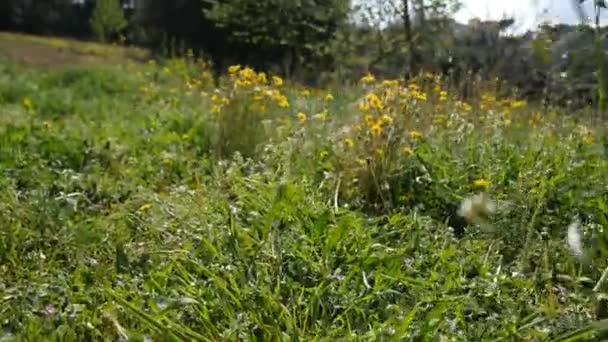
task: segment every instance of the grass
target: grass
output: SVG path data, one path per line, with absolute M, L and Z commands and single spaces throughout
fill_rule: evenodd
M 246 69 L 233 68 L 216 90 L 207 70 L 184 60 L 144 64 L 91 64 L 50 70 L 25 67 L 3 59 L 0 65 L 0 316 L 2 340 L 273 340 L 568 341 L 597 340 L 605 327 L 602 273 L 607 266 L 604 233 L 608 218 L 606 148 L 601 131 L 580 113 L 563 113 L 557 108 L 543 112 L 514 98 L 497 99 L 488 88 L 482 98 L 464 103 L 432 74 L 409 82 L 364 80 L 364 85 L 340 89 L 307 89 Z M 496 213 L 467 225 L 457 212 L 462 201 L 482 191 L 499 207 Z M 578 218 L 586 256 L 576 259 L 566 242 L 567 226 Z
M 140 48 L 109 45 L 63 38 L 45 37 L 18 33 L 0 32 L 0 52 L 23 65 L 51 68 L 58 66 L 78 64 L 85 64 L 92 65 L 101 63 L 105 64 L 114 63 L 141 62 L 150 57 L 150 52 Z

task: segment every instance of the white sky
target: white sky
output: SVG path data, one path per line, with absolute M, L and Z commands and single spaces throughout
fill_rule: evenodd
M 516 31 L 520 32 L 533 28 L 541 22 L 545 20 L 557 21 L 561 23 L 574 24 L 580 22 L 577 14 L 574 9 L 572 0 L 462 0 L 464 6 L 462 10 L 456 14 L 456 20 L 464 22 L 473 17 L 477 17 L 483 20 L 494 19 L 500 19 L 503 15 L 512 16 L 515 20 Z M 593 16 L 593 0 L 587 0 L 584 6 L 587 15 Z M 603 22 L 608 18 L 608 14 L 604 13 L 602 16 Z
M 482 20 L 495 20 L 500 19 L 504 16 L 515 18 L 515 23 L 511 30 L 512 32 L 522 33 L 530 29 L 534 29 L 540 23 L 547 20 L 554 22 L 573 24 L 581 22 L 578 15 L 575 11 L 573 5 L 573 0 L 461 0 L 464 8 L 455 15 L 455 19 L 460 22 L 465 23 L 471 18 L 476 17 Z M 587 15 L 593 17 L 593 4 L 594 0 L 586 0 L 584 7 Z M 386 0 L 353 0 L 354 4 L 381 2 Z M 602 16 L 602 23 L 608 22 L 608 10 L 605 10 Z

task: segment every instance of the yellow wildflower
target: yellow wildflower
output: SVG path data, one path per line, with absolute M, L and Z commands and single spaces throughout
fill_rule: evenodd
M 361 112 L 367 113 L 369 111 L 370 107 L 368 102 L 366 101 L 361 101 L 359 104 L 359 108 Z
M 349 138 L 346 138 L 344 141 L 344 143 L 345 147 L 350 148 L 352 148 L 354 146 L 354 142 L 353 139 Z
M 304 89 L 301 93 L 301 94 L 303 97 L 307 97 L 310 96 L 310 91 L 308 89 Z
M 267 83 L 267 77 L 265 73 L 261 72 L 260 74 L 259 72 L 257 79 L 258 83 L 265 84 Z
M 279 107 L 284 108 L 285 108 L 289 107 L 289 103 L 287 98 L 283 95 L 280 95 L 277 99 L 277 103 Z
M 412 91 L 417 91 L 419 88 L 420 87 L 416 84 L 412 84 L 414 83 L 410 84 L 409 83 L 408 88 Z
M 414 130 L 411 131 L 410 130 L 408 134 L 410 138 L 415 140 L 423 137 L 423 135 L 420 131 Z
M 216 105 L 215 104 L 212 108 L 211 112 L 214 114 L 216 114 L 220 112 L 221 108 L 220 106 Z
M 211 100 L 213 103 L 217 103 L 221 102 L 221 98 L 216 94 L 213 94 L 211 98 Z
M 414 151 L 409 147 L 404 147 L 402 150 L 403 153 L 407 155 L 411 155 L 410 156 L 414 154 Z
M 238 72 L 241 68 L 241 65 L 233 65 L 229 67 L 228 70 L 230 74 L 234 74 Z
M 29 97 L 25 97 L 23 100 L 23 106 L 28 110 L 32 110 L 33 108 L 33 103 L 31 99 Z
M 140 206 L 141 207 L 137 210 L 140 211 L 145 211 L 151 208 L 152 206 L 152 204 L 151 203 L 147 203 Z
M 366 84 L 370 84 L 375 82 L 375 78 L 372 74 L 368 72 L 365 76 L 360 79 L 361 83 Z
M 488 189 L 490 185 L 490 181 L 487 180 L 482 178 L 483 179 L 478 179 L 473 182 L 473 186 L 477 188 L 483 188 L 487 190 Z
M 397 80 L 385 80 L 381 83 L 386 87 L 397 87 L 399 83 L 399 81 Z
M 273 76 L 272 78 L 275 86 L 279 87 L 283 85 L 283 80 L 278 76 Z
M 315 118 L 316 119 L 322 121 L 326 121 L 329 113 L 327 109 L 324 109 L 322 112 L 318 113 L 314 116 Z
M 366 115 L 365 115 L 364 119 L 366 123 L 369 127 L 373 126 L 374 124 L 373 116 L 369 114 L 368 114 Z
M 366 96 L 366 100 L 367 100 L 371 108 L 377 109 L 381 109 L 383 106 L 382 102 L 379 97 L 376 94 L 372 93 L 371 93 Z
M 393 122 L 393 118 L 391 116 L 384 114 L 381 118 L 382 123 L 388 125 L 392 124 Z
M 378 124 L 374 124 L 370 129 L 371 134 L 374 136 L 379 136 L 383 131 L 382 126 Z
M 413 96 L 417 99 L 421 101 L 425 101 L 427 100 L 427 96 L 426 93 L 422 92 L 416 91 L 413 94 Z
M 526 106 L 527 102 L 525 100 L 522 100 L 518 101 L 513 101 L 510 103 L 510 107 L 513 109 L 516 109 L 521 107 Z
M 334 100 L 334 98 L 332 94 L 328 93 L 325 97 L 325 101 L 330 102 Z
M 46 121 L 45 122 L 44 120 L 43 125 L 46 129 L 50 129 L 51 125 L 50 122 Z
M 375 152 L 376 152 L 376 153 L 381 159 L 384 155 L 384 150 L 380 148 L 377 148 Z
M 299 123 L 303 124 L 307 120 L 307 116 L 306 114 L 302 112 L 298 112 L 297 114 L 297 118 L 299 122 Z
M 257 77 L 257 76 L 254 70 L 248 67 L 246 67 L 239 72 L 240 77 L 250 83 L 254 81 Z

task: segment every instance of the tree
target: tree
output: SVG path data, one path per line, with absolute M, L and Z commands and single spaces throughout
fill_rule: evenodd
M 350 5 L 350 0 L 239 0 L 203 0 L 211 5 L 210 9 L 205 11 L 205 17 L 227 32 L 231 41 L 236 44 L 249 48 L 251 52 L 261 52 L 265 60 L 269 60 L 273 63 L 283 62 L 283 72 L 288 76 L 294 73 L 297 66 L 317 62 L 328 58 L 330 54 L 328 44 L 332 39 L 340 24 L 346 20 Z
M 91 29 L 98 39 L 105 42 L 109 39 L 112 34 L 115 34 L 126 27 L 128 23 L 125 18 L 119 0 L 97 0 L 93 12 L 90 22 Z
M 436 38 L 438 34 L 444 32 L 449 15 L 457 10 L 460 4 L 459 0 L 366 0 L 359 9 L 363 24 L 375 32 L 367 44 L 375 45 L 376 56 L 371 58 L 369 68 L 374 68 L 378 63 L 397 58 L 407 61 L 407 63 L 400 63 L 405 66 L 404 75 L 409 76 L 418 71 L 424 58 L 425 53 L 436 51 L 438 42 Z
M 593 0 L 593 6 L 595 17 L 595 28 L 594 33 L 595 37 L 594 52 L 594 60 L 596 64 L 597 72 L 597 77 L 598 87 L 597 91 L 598 97 L 598 110 L 603 115 L 608 106 L 608 88 L 606 70 L 606 65 L 607 63 L 604 52 L 601 46 L 602 44 L 602 39 L 600 25 L 600 15 L 602 10 L 608 8 L 605 0 Z M 582 6 L 587 0 L 574 0 L 574 5 L 584 24 L 586 25 L 587 17 Z

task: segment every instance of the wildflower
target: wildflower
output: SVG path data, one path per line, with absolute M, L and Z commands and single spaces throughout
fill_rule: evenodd
M 211 98 L 211 100 L 213 103 L 217 103 L 221 102 L 221 98 L 216 94 L 213 94 Z
M 330 102 L 334 100 L 334 98 L 332 94 L 328 93 L 325 97 L 325 101 L 328 102 Z
M 473 182 L 473 186 L 477 188 L 481 188 L 488 189 L 490 185 L 490 181 L 489 181 L 485 179 L 478 179 Z
M 419 88 L 417 84 L 412 84 L 414 83 L 408 85 L 408 89 L 412 90 L 410 91 L 415 91 L 419 90 Z
M 371 134 L 374 136 L 379 136 L 383 131 L 382 126 L 378 124 L 374 124 L 370 129 Z
M 23 104 L 24 108 L 28 110 L 32 110 L 33 108 L 33 104 L 32 100 L 28 97 L 25 97 L 23 100 Z
M 285 108 L 289 107 L 289 103 L 287 99 L 284 95 L 280 95 L 277 99 L 277 103 L 279 107 L 284 108 Z
M 381 83 L 386 87 L 397 87 L 399 83 L 399 81 L 397 80 L 385 80 Z
M 481 193 L 472 197 L 465 198 L 461 204 L 458 213 L 460 216 L 465 218 L 467 222 L 472 223 L 476 223 L 482 221 L 487 221 L 490 215 L 494 214 L 496 211 L 496 204 L 488 198 L 488 197 L 485 193 Z
M 359 104 L 359 108 L 363 113 L 367 113 L 370 109 L 370 106 L 368 102 L 366 101 L 361 101 Z
M 302 112 L 298 112 L 297 114 L 297 118 L 300 124 L 302 124 L 307 121 L 307 116 L 306 114 Z
M 413 94 L 414 98 L 415 98 L 421 101 L 425 101 L 427 100 L 427 96 L 426 93 L 422 92 L 414 91 Z
M 366 114 L 364 119 L 367 125 L 368 126 L 370 127 L 374 125 L 374 123 L 373 116 L 368 114 Z
M 415 140 L 419 139 L 423 137 L 423 135 L 420 131 L 414 130 L 411 131 L 410 130 L 408 134 L 411 139 Z
M 583 142 L 588 145 L 592 145 L 594 143 L 594 139 L 593 135 L 589 134 L 588 134 L 583 137 Z
M 229 67 L 228 70 L 230 74 L 235 74 L 241 69 L 241 65 L 233 65 Z
M 279 87 L 283 85 L 283 80 L 278 76 L 273 76 L 272 78 L 275 86 Z
M 239 72 L 240 77 L 246 81 L 246 82 L 251 83 L 257 78 L 257 76 L 254 70 L 248 67 L 246 67 Z
M 218 114 L 220 112 L 221 108 L 220 106 L 216 105 L 215 104 L 212 108 L 211 112 L 214 114 Z
M 145 203 L 147 204 L 143 204 L 138 210 L 139 211 L 145 211 L 151 208 L 152 206 L 152 204 L 150 203 Z
M 310 95 L 310 91 L 308 89 L 304 89 L 301 93 L 302 96 L 305 97 L 309 97 Z
M 376 152 L 376 153 L 381 159 L 384 155 L 384 150 L 380 148 L 377 148 L 375 152 Z
M 409 147 L 404 147 L 402 150 L 402 151 L 405 155 L 409 155 L 410 156 L 414 154 L 414 151 Z
M 245 88 L 252 85 L 252 82 L 248 80 L 240 80 L 240 79 L 235 82 L 235 83 L 237 87 L 241 87 Z
M 265 73 L 261 72 L 260 74 L 259 72 L 257 79 L 258 83 L 265 84 L 267 83 L 267 77 Z
M 393 118 L 391 116 L 384 114 L 381 118 L 381 122 L 384 124 L 389 125 L 393 123 Z
M 526 106 L 527 102 L 524 100 L 520 100 L 522 101 L 513 101 L 510 103 L 510 107 L 513 109 L 516 109 L 521 107 Z
M 361 83 L 366 84 L 370 84 L 375 82 L 375 78 L 372 74 L 368 72 L 365 76 L 360 79 Z
M 568 230 L 567 239 L 568 245 L 572 252 L 575 256 L 579 257 L 583 256 L 582 241 L 578 222 L 573 222 L 568 226 Z
M 326 121 L 329 113 L 327 109 L 324 109 L 322 112 L 318 113 L 314 116 L 315 118 L 316 119 L 322 121 Z
M 376 94 L 372 93 L 371 93 L 366 96 L 366 100 L 368 101 L 370 107 L 374 109 L 382 109 L 383 105 L 381 100 L 380 99 Z
M 354 146 L 354 142 L 353 139 L 350 138 L 346 138 L 344 141 L 344 143 L 345 147 L 349 148 L 349 149 L 353 147 Z
M 46 129 L 50 129 L 51 125 L 50 122 L 46 121 L 45 122 L 44 120 L 43 125 Z
M 365 166 L 367 165 L 367 161 L 364 159 L 358 159 L 358 162 L 360 166 Z

